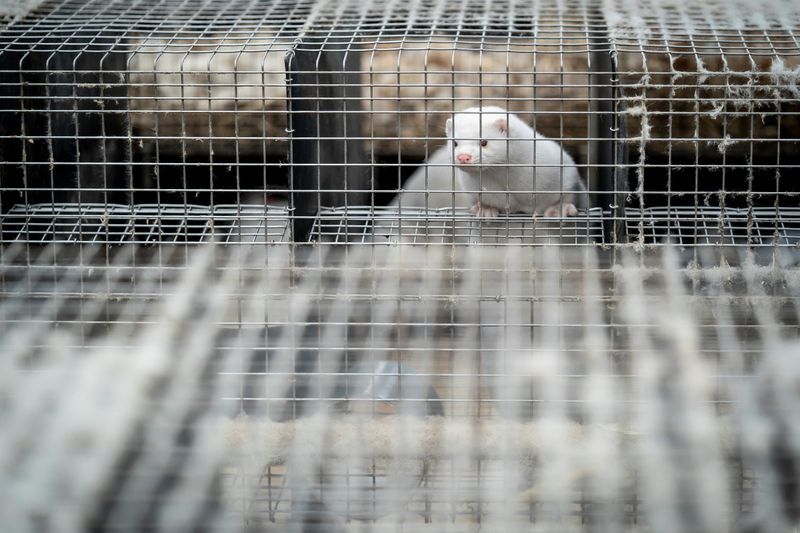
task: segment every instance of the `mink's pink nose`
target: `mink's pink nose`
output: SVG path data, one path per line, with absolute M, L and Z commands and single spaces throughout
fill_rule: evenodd
M 464 164 L 468 163 L 472 160 L 472 156 L 465 154 L 462 153 L 457 155 L 457 159 L 459 163 Z

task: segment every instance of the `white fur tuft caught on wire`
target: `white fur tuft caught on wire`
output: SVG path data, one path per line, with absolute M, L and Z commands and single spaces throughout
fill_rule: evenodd
M 377 531 L 401 528 L 408 531 L 783 531 L 797 526 L 800 515 L 800 359 L 798 355 L 798 269 L 789 256 L 775 254 L 766 261 L 744 254 L 737 261 L 705 251 L 690 262 L 673 248 L 614 256 L 599 249 L 546 247 L 318 247 L 306 252 L 288 247 L 6 247 L 0 257 L 0 428 L 0 517 L 7 531 Z

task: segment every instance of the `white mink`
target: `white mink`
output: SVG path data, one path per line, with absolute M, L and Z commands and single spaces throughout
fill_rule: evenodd
M 389 205 L 393 207 L 409 207 L 435 209 L 448 208 L 469 208 L 472 204 L 471 198 L 460 190 L 458 172 L 453 166 L 452 151 L 448 146 L 443 146 L 432 153 L 424 165 L 418 168 L 404 184 L 402 193 L 397 196 Z
M 447 146 L 453 155 L 461 188 L 471 199 L 471 212 L 477 216 L 496 217 L 500 212 L 513 213 L 534 213 L 549 216 L 573 216 L 577 214 L 576 202 L 580 207 L 586 207 L 586 191 L 573 160 L 557 143 L 537 133 L 517 116 L 498 107 L 473 107 L 457 113 L 446 122 Z

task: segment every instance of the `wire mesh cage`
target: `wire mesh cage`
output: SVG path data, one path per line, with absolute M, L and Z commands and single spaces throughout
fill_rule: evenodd
M 593 248 L 506 246 L 489 256 L 482 247 L 442 248 L 406 247 L 318 248 L 300 264 L 290 248 L 199 247 L 63 246 L 7 248 L 3 257 L 3 485 L 2 515 L 12 530 L 161 530 L 258 531 L 375 529 L 512 531 L 538 529 L 773 531 L 788 529 L 798 520 L 797 479 L 797 261 L 790 253 L 763 264 L 750 255 L 741 266 L 727 266 L 711 251 L 684 267 L 674 248 L 644 256 L 626 252 L 616 266 Z
M 800 7 L 786 0 L 691 3 L 668 0 L 551 1 L 385 0 L 369 1 L 47 0 L 0 5 L 0 515 L 9 531 L 789 531 L 800 526 L 798 393 L 800 194 Z

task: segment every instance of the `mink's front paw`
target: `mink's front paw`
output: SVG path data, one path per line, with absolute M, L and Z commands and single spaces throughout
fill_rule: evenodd
M 479 202 L 478 202 L 469 209 L 471 213 L 478 217 L 493 218 L 498 217 L 500 212 L 497 208 L 483 205 Z
M 569 217 L 576 216 L 578 213 L 577 209 L 575 205 L 571 203 L 566 203 L 562 204 L 556 204 L 549 207 L 544 211 L 544 217 Z

